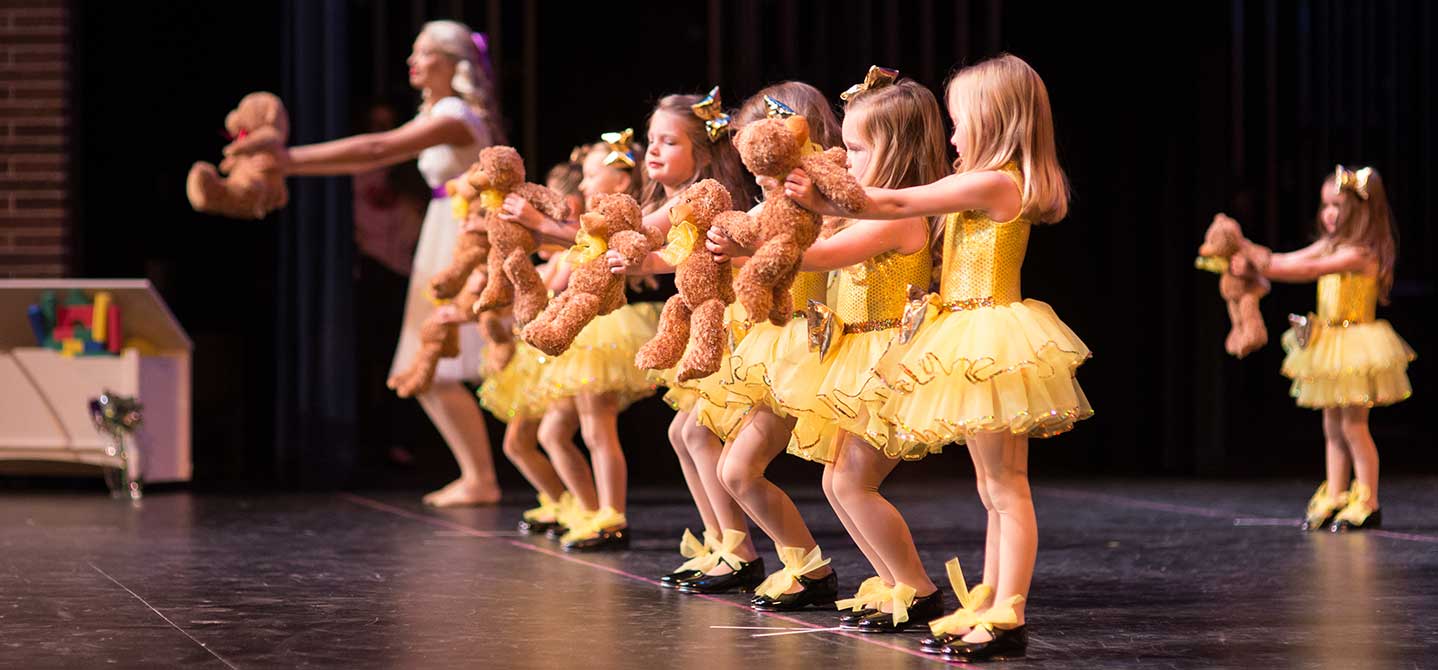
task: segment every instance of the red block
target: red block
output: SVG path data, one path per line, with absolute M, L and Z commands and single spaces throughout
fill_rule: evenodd
M 118 306 L 112 302 L 109 306 L 106 322 L 107 332 L 107 347 L 109 351 L 117 355 L 120 353 L 122 344 L 122 333 L 120 312 Z

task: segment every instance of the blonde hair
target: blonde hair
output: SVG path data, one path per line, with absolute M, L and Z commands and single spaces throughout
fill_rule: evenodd
M 954 168 L 959 172 L 998 170 L 1011 161 L 1017 162 L 1022 174 L 1022 216 L 1039 223 L 1054 223 L 1064 218 L 1068 210 L 1069 188 L 1066 177 L 1057 159 L 1052 116 L 1048 93 L 1042 79 L 1024 60 L 1012 55 L 1004 54 L 958 71 L 946 86 L 946 98 L 966 151 Z
M 1317 223 L 1319 239 L 1327 241 L 1330 252 L 1344 245 L 1358 248 L 1377 259 L 1378 267 L 1379 300 L 1385 305 L 1389 303 L 1389 294 L 1393 284 L 1397 250 L 1397 237 L 1383 180 L 1376 170 L 1372 170 L 1366 185 L 1367 199 L 1360 197 L 1355 189 L 1348 187 L 1339 189 L 1343 196 L 1334 230 L 1331 234 L 1326 231 L 1320 216 Z M 1331 173 L 1324 181 L 1324 189 L 1335 183 L 1335 178 Z
M 667 95 L 659 101 L 646 122 L 646 126 L 651 124 L 655 115 L 661 112 L 671 113 L 680 119 L 693 148 L 695 172 L 678 190 L 706 178 L 715 179 L 731 193 L 734 208 L 745 209 L 756 200 L 755 184 L 746 175 L 736 148 L 732 145 L 732 131 L 723 133 L 719 138 L 711 142 L 704 123 L 692 110 L 692 106 L 702 101 L 703 95 Z M 662 185 L 654 180 L 647 180 L 640 202 L 645 212 L 651 212 L 662 206 L 667 199 Z
M 845 116 L 856 118 L 857 130 L 871 146 L 871 158 L 865 173 L 859 181 L 867 186 L 894 189 L 925 185 L 939 180 L 949 172 L 945 143 L 944 125 L 937 100 L 929 89 L 910 79 L 901 79 L 894 84 L 865 90 L 851 96 L 845 107 Z M 936 268 L 941 265 L 942 252 L 940 244 L 944 217 L 928 217 L 930 251 Z M 848 222 L 839 222 L 840 228 Z
M 451 88 L 484 122 L 496 144 L 506 143 L 503 120 L 497 97 L 497 84 L 491 78 L 487 56 L 481 54 L 474 40 L 474 32 L 463 23 L 447 20 L 425 22 L 420 34 L 429 38 L 437 50 L 455 61 L 455 73 L 451 81 Z M 422 102 L 422 109 L 426 109 L 434 102 L 427 99 Z
M 822 92 L 807 83 L 796 81 L 785 81 L 765 87 L 746 100 L 734 115 L 733 123 L 738 128 L 767 117 L 767 107 L 764 100 L 765 96 L 771 97 L 789 106 L 808 121 L 810 139 L 822 147 L 827 148 L 842 146 L 840 126 L 832 106 Z

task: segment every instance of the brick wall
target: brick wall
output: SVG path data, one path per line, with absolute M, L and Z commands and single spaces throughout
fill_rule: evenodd
M 0 277 L 64 277 L 70 269 L 70 206 L 68 151 L 72 114 L 68 81 L 71 66 L 70 15 L 66 0 L 0 0 Z

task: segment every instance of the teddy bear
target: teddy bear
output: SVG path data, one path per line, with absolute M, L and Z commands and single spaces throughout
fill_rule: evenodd
M 569 212 L 564 196 L 544 186 L 525 182 L 525 169 L 519 153 L 509 146 L 492 146 L 482 150 L 474 169 L 466 173 L 465 180 L 469 186 L 478 191 L 489 247 L 486 257 L 488 279 L 475 310 L 482 312 L 498 310 L 512 305 L 515 321 L 522 325 L 532 321 L 544 307 L 547 300 L 547 291 L 530 257 L 538 250 L 538 244 L 532 232 L 521 224 L 502 220 L 499 215 L 505 197 L 512 193 L 520 195 L 541 213 L 553 219 L 562 220 Z
M 605 259 L 605 251 L 617 251 L 629 265 L 635 264 L 664 241 L 664 236 L 657 228 L 645 224 L 638 203 L 627 194 L 606 194 L 597 196 L 591 201 L 589 211 L 580 216 L 580 230 L 567 262 L 573 266 L 565 290 L 553 299 L 540 315 L 523 327 L 522 338 L 530 345 L 551 356 L 557 356 L 567 349 L 582 329 L 595 317 L 610 313 L 626 304 L 624 277 L 612 274 Z
M 268 91 L 247 94 L 226 117 L 225 128 L 233 140 L 224 150 L 225 158 L 217 170 L 215 166 L 203 161 L 194 163 L 187 176 L 186 191 L 190 203 L 196 211 L 236 218 L 260 219 L 270 212 L 285 205 L 289 199 L 280 154 L 288 138 L 289 121 L 286 109 L 278 97 Z
M 783 180 L 794 169 L 802 166 L 818 191 L 843 210 L 853 212 L 863 209 L 869 203 L 863 188 L 846 169 L 846 152 L 840 148 L 825 150 L 810 142 L 807 120 L 801 115 L 787 111 L 748 124 L 736 136 L 735 143 L 745 167 L 756 176 L 768 177 L 762 210 L 754 217 L 739 213 L 724 217 L 722 225 L 728 235 L 739 245 L 755 251 L 739 271 L 733 288 L 752 321 L 767 318 L 776 325 L 784 325 L 792 315 L 790 289 L 800 266 L 803 253 L 819 236 L 823 218 L 784 194 Z M 774 103 L 769 107 L 787 110 L 781 103 Z
M 487 229 L 488 218 L 481 202 L 481 190 L 474 185 L 475 181 L 481 179 L 479 163 L 476 163 L 460 176 L 445 183 L 445 191 L 449 194 L 452 211 L 456 220 L 461 223 L 450 264 L 429 277 L 430 295 L 437 300 L 451 299 L 459 292 L 476 268 L 486 271 L 485 264 L 490 247 Z
M 439 360 L 456 356 L 460 354 L 458 329 L 477 322 L 485 348 L 482 374 L 486 375 L 502 369 L 514 354 L 514 339 L 511 329 L 502 315 L 494 311 L 479 313 L 473 309 L 487 280 L 483 266 L 476 266 L 450 302 L 454 307 L 437 309 L 421 325 L 419 336 L 421 344 L 408 368 L 387 379 L 387 386 L 404 399 L 427 391 L 431 385 Z
M 676 376 L 679 382 L 705 377 L 720 370 L 725 335 L 723 317 L 724 307 L 734 301 L 731 264 L 727 261 L 718 264 L 704 246 L 709 229 L 727 215 L 743 215 L 730 211 L 732 204 L 731 195 L 720 183 L 712 179 L 705 179 L 686 188 L 669 211 L 671 226 L 668 243 L 662 255 L 675 266 L 675 283 L 679 293 L 667 299 L 661 314 L 656 335 L 636 352 L 635 363 L 640 369 L 661 370 L 677 366 Z
M 1219 293 L 1226 302 L 1231 322 L 1231 329 L 1225 340 L 1225 351 L 1238 358 L 1242 358 L 1267 344 L 1268 335 L 1259 306 L 1259 300 L 1270 292 L 1270 282 L 1262 275 L 1272 255 L 1269 249 L 1246 240 L 1237 221 L 1221 213 L 1215 216 L 1199 249 L 1199 258 L 1195 264 L 1200 268 L 1220 274 Z

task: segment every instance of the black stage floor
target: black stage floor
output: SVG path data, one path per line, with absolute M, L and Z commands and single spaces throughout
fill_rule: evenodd
M 759 616 L 741 604 L 745 598 L 688 596 L 661 589 L 652 579 L 675 565 L 678 534 L 698 522 L 679 489 L 634 491 L 634 547 L 623 554 L 565 555 L 551 542 L 510 532 L 525 499 L 487 510 L 426 511 L 413 493 L 220 496 L 183 493 L 152 494 L 137 509 L 90 493 L 0 494 L 0 668 L 178 667 L 519 668 L 901 668 L 943 665 L 916 652 L 918 634 L 874 637 L 831 631 L 833 612 Z M 1030 610 L 1031 656 L 1009 668 L 1410 668 L 1438 666 L 1438 478 L 1394 478 L 1383 482 L 1386 530 L 1345 535 L 1299 533 L 1293 521 L 1313 487 L 1307 481 L 1094 480 L 1038 482 L 1035 487 L 1042 535 Z M 982 551 L 982 514 L 969 485 L 957 483 L 912 488 L 891 495 L 909 518 L 935 581 L 946 586 L 942 563 L 956 552 L 976 580 Z M 849 592 L 869 573 L 816 489 L 804 491 L 800 501 Z M 761 542 L 771 568 L 778 567 L 767 541 Z

